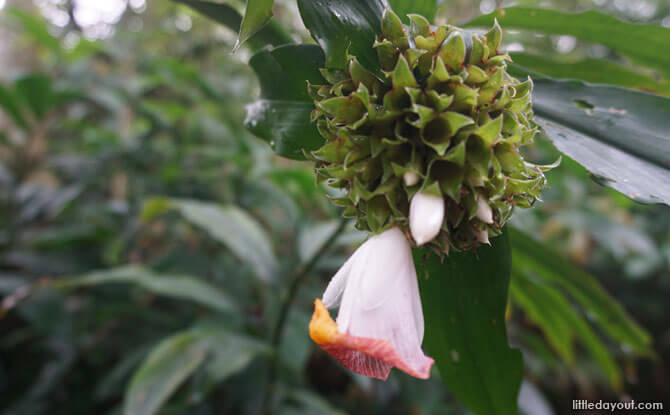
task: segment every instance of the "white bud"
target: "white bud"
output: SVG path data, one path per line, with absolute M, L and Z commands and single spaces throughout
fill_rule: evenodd
M 411 234 L 418 246 L 425 244 L 430 241 L 438 235 L 442 226 L 444 215 L 444 201 L 441 197 L 419 192 L 414 195 L 411 201 L 409 218 Z
M 483 222 L 489 224 L 493 224 L 493 213 L 491 208 L 486 199 L 479 195 L 477 201 L 478 205 L 476 217 Z
M 490 244 L 488 236 L 488 231 L 486 230 L 482 230 L 480 231 L 475 231 L 477 232 L 475 234 L 477 239 L 480 243 L 487 244 L 491 245 Z
M 416 185 L 419 181 L 420 177 L 417 173 L 411 170 L 409 170 L 404 173 L 403 178 L 406 185 L 407 186 L 412 186 Z

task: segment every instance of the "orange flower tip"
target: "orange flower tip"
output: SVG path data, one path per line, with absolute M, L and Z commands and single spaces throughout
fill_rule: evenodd
M 331 317 L 329 312 L 323 303 L 320 299 L 315 299 L 315 307 L 313 315 L 309 325 L 309 333 L 312 340 L 320 345 L 334 342 L 335 339 L 338 334 L 337 325 Z

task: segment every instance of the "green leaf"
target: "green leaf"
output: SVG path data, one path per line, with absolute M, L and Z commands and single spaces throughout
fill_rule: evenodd
M 325 83 L 318 69 L 324 66 L 324 53 L 317 45 L 286 45 L 272 50 L 266 49 L 255 54 L 249 61 L 259 80 L 261 88 L 261 98 L 247 106 L 245 124 L 251 132 L 270 143 L 275 152 L 282 156 L 294 159 L 304 159 L 304 151 L 312 151 L 318 149 L 324 142 L 315 126 L 310 120 L 310 115 L 314 107 L 313 102 L 308 93 L 307 82 L 314 84 L 321 84 Z
M 265 346 L 245 337 L 217 327 L 193 329 L 170 336 L 161 342 L 150 354 L 133 376 L 125 396 L 123 414 L 128 415 L 150 415 L 155 414 L 184 381 L 211 356 L 206 366 L 206 373 L 216 381 L 220 381 L 241 370 L 259 353 L 266 351 Z
M 510 286 L 510 295 L 513 301 L 521 307 L 529 318 L 539 326 L 548 342 L 565 362 L 571 365 L 575 364 L 574 342 L 575 338 L 573 329 L 568 322 L 569 319 L 564 317 L 565 314 L 574 313 L 574 310 L 568 305 L 566 309 L 563 303 L 564 299 L 556 300 L 552 302 L 559 303 L 560 308 L 533 292 L 534 285 L 532 280 L 527 280 L 526 273 L 512 272 L 512 282 Z M 513 258 L 513 263 L 517 259 Z M 553 296 L 549 299 L 553 301 Z
M 437 7 L 437 0 L 388 0 L 389 4 L 396 14 L 402 19 L 405 24 L 409 24 L 409 19 L 407 18 L 407 14 L 420 14 L 431 22 L 434 20 Z
M 253 55 L 250 60 L 249 64 L 258 77 L 261 90 L 261 96 L 266 99 L 277 100 L 297 101 L 311 103 L 312 99 L 308 92 L 307 81 L 313 84 L 326 83 L 319 70 L 324 64 L 324 57 L 323 52 L 317 45 L 286 45 L 271 49 L 265 49 Z
M 284 393 L 286 401 L 294 401 L 300 405 L 300 411 L 294 405 L 286 405 L 280 409 L 280 415 L 316 414 L 323 415 L 346 415 L 346 413 L 334 407 L 324 398 L 308 390 L 302 389 L 290 389 Z
M 174 1 L 188 6 L 205 16 L 237 32 L 238 32 L 242 21 L 241 15 L 232 7 L 227 4 L 204 0 L 172 0 Z
M 13 91 L 7 88 L 0 84 L 0 106 L 14 122 L 17 126 L 23 128 L 27 128 L 27 123 L 21 111 L 21 108 L 17 98 Z
M 269 100 L 260 99 L 246 106 L 246 113 L 245 124 L 252 133 L 268 142 L 273 150 L 279 155 L 290 159 L 301 160 L 305 159 L 304 151 L 310 152 L 319 148 L 323 143 L 323 139 L 310 119 L 310 114 L 314 108 L 313 104 L 293 101 Z
M 516 228 L 510 227 L 508 231 L 513 249 L 513 263 L 515 273 L 526 273 L 531 272 L 538 277 L 565 291 L 594 321 L 610 337 L 643 356 L 653 356 L 653 351 L 651 347 L 651 336 L 630 317 L 619 303 L 604 290 L 595 277 L 575 266 L 568 260 L 553 250 L 543 245 Z
M 113 368 L 107 370 L 102 378 L 96 381 L 96 386 L 94 394 L 96 400 L 112 399 L 122 394 L 127 382 L 136 368 L 141 364 L 148 354 L 150 348 L 146 345 L 142 344 L 125 352 L 114 364 Z
M 618 366 L 607 349 L 583 317 L 577 314 L 568 301 L 558 290 L 544 283 L 538 283 L 524 273 L 513 273 L 512 295 L 519 303 L 533 320 L 540 326 L 551 343 L 568 363 L 573 364 L 572 338 L 576 337 L 583 343 L 586 349 L 603 371 L 610 384 L 617 389 L 621 386 L 621 373 Z M 558 335 L 564 338 L 557 339 Z
M 550 59 L 546 57 L 520 53 L 510 53 L 514 63 L 523 67 L 550 77 L 559 78 L 577 79 L 594 83 L 615 85 L 633 89 L 664 94 L 670 94 L 670 83 L 658 81 L 652 77 L 629 68 L 604 59 L 585 59 L 573 62 L 567 62 Z M 516 72 L 514 67 L 510 67 L 510 73 Z M 522 76 L 526 75 L 521 71 Z
M 268 354 L 270 350 L 268 346 L 253 339 L 218 327 L 205 327 L 197 330 L 201 333 L 201 343 L 202 347 L 206 348 L 211 358 L 207 363 L 205 370 L 209 378 L 214 382 L 219 382 L 242 370 L 259 354 Z
M 49 33 L 49 24 L 46 19 L 42 18 L 40 14 L 31 13 L 26 10 L 24 10 L 17 8 L 10 8 L 5 12 L 20 24 L 22 29 L 32 38 L 33 44 L 38 45 L 43 45 L 55 54 L 60 54 L 62 51 L 60 40 Z
M 164 340 L 154 349 L 133 376 L 124 400 L 124 415 L 151 415 L 156 413 L 166 401 L 175 391 L 205 360 L 208 352 L 199 344 L 200 337 L 199 333 L 190 331 L 175 335 Z
M 256 33 L 265 26 L 272 16 L 272 7 L 275 0 L 247 0 L 247 4 L 244 16 L 241 23 L 238 38 L 232 51 L 234 51 Z
M 256 50 L 268 45 L 280 45 L 289 43 L 293 43 L 292 38 L 278 25 L 271 22 L 264 21 L 261 25 L 257 27 L 259 20 L 262 16 L 249 17 L 248 27 L 244 27 L 243 18 L 237 10 L 226 4 L 212 1 L 202 0 L 173 0 L 173 1 L 187 5 L 207 17 L 223 25 L 236 32 L 240 33 L 238 40 L 240 44 L 246 42 L 250 45 L 252 50 Z M 246 38 L 240 41 L 242 37 L 241 29 L 244 29 Z M 250 0 L 255 3 L 258 0 Z M 260 0 L 266 2 L 269 0 Z
M 299 7 L 303 22 L 313 37 L 322 48 L 326 57 L 326 67 L 333 68 L 344 68 L 347 61 L 347 53 L 357 57 L 359 62 L 366 68 L 375 72 L 379 72 L 379 64 L 376 50 L 372 47 L 376 35 L 381 33 L 381 20 L 384 9 L 389 7 L 385 0 L 342 0 L 338 1 L 326 0 L 298 0 Z
M 232 311 L 236 309 L 233 299 L 216 287 L 196 277 L 157 274 L 141 266 L 124 266 L 106 270 L 96 271 L 80 276 L 57 281 L 57 286 L 63 288 L 71 288 L 113 283 L 126 283 L 135 284 L 155 294 L 190 300 L 209 307 L 219 311 Z
M 435 360 L 441 376 L 451 391 L 475 413 L 481 415 L 504 415 L 517 413 L 517 398 L 523 375 L 523 365 L 521 353 L 508 345 L 505 323 L 505 316 L 510 278 L 510 248 L 507 236 L 503 235 L 492 240 L 492 246 L 482 246 L 475 252 L 451 252 L 442 264 L 439 258 L 427 249 L 415 250 L 414 257 L 419 280 L 426 327 L 425 331 L 424 348 Z
M 467 26 L 490 27 L 496 18 L 505 29 L 520 29 L 552 34 L 570 35 L 585 41 L 602 44 L 642 65 L 648 66 L 659 70 L 666 78 L 670 79 L 670 55 L 662 52 L 667 48 L 667 39 L 670 39 L 670 29 L 656 25 L 647 25 L 627 23 L 616 18 L 593 10 L 577 14 L 573 14 L 544 9 L 519 7 L 509 7 L 477 18 L 468 23 Z
M 188 221 L 209 233 L 211 237 L 222 243 L 232 251 L 236 256 L 250 265 L 261 280 L 266 281 L 273 280 L 278 271 L 278 261 L 274 253 L 270 238 L 256 220 L 243 210 L 231 205 L 223 206 L 212 203 L 183 199 L 170 199 L 171 207 L 179 211 Z
M 562 81 L 536 78 L 533 97 L 533 108 L 536 114 L 535 121 L 542 127 L 557 148 L 590 171 L 598 182 L 613 188 L 634 200 L 645 203 L 661 203 L 670 204 L 670 145 L 670 116 L 670 99 L 659 96 L 621 88 L 589 84 L 578 81 Z
M 31 110 L 36 118 L 40 119 L 44 117 L 48 111 L 55 104 L 55 97 L 53 93 L 51 79 L 45 75 L 39 74 L 30 74 L 21 78 L 16 81 L 14 86 L 15 92 L 15 96 L 23 101 L 24 105 Z

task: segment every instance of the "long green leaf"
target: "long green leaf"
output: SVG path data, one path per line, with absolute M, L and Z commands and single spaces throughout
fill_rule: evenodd
M 555 307 L 550 307 L 540 298 L 527 288 L 527 284 L 523 277 L 525 277 L 525 273 L 513 272 L 512 282 L 510 286 L 510 294 L 513 301 L 521 307 L 524 311 L 542 330 L 548 342 L 565 362 L 571 365 L 575 363 L 574 346 L 574 333 L 572 328 L 561 315 L 570 312 L 574 311 L 570 308 L 561 313 Z M 513 263 L 516 259 L 514 256 Z
M 324 53 L 317 45 L 287 45 L 270 50 L 263 50 L 252 56 L 249 63 L 254 70 L 259 80 L 261 88 L 261 98 L 247 106 L 247 115 L 244 123 L 252 133 L 269 142 L 276 153 L 282 156 L 294 159 L 304 159 L 304 151 L 316 150 L 322 145 L 323 139 L 310 119 L 310 113 L 315 108 L 307 90 L 307 82 L 318 84 L 325 82 L 318 69 L 324 66 Z
M 602 44 L 630 58 L 636 62 L 659 70 L 666 78 L 670 80 L 670 55 L 661 51 L 666 51 L 668 40 L 670 36 L 670 28 L 653 25 L 645 25 L 628 23 L 611 16 L 595 11 L 588 11 L 577 14 L 573 14 L 544 9 L 519 7 L 509 7 L 477 18 L 467 24 L 467 26 L 489 27 L 496 17 L 504 28 L 530 30 L 550 34 L 557 34 L 570 35 L 582 40 Z
M 210 357 L 205 369 L 206 374 L 214 381 L 221 381 L 245 368 L 257 354 L 267 352 L 267 347 L 251 339 L 218 327 L 205 327 L 188 330 L 171 336 L 161 342 L 150 354 L 133 376 L 124 399 L 124 415 L 152 415 L 158 412 L 163 405 L 184 381 Z
M 510 277 L 510 248 L 507 235 L 492 239 L 492 246 L 479 248 L 476 252 L 452 252 L 443 262 L 434 254 L 425 249 L 416 250 L 414 256 L 418 274 L 426 327 L 424 346 L 429 355 L 434 357 L 441 376 L 452 392 L 478 415 L 505 415 L 517 413 L 517 398 L 523 375 L 522 353 L 509 347 L 505 327 L 505 315 Z
M 601 59 L 585 59 L 573 62 L 566 62 L 554 60 L 546 57 L 522 53 L 510 53 L 514 63 L 553 78 L 577 79 L 593 83 L 613 85 L 650 92 L 665 94 L 670 94 L 670 83 L 658 81 L 652 77 L 607 60 Z
M 433 21 L 437 8 L 437 0 L 388 0 L 391 7 L 406 25 L 409 21 L 406 14 L 418 14 L 426 17 L 429 21 Z
M 266 25 L 272 17 L 272 7 L 275 0 L 247 0 L 247 4 L 244 16 L 241 23 L 237 41 L 233 49 L 235 50 Z
M 270 349 L 267 345 L 252 338 L 217 327 L 205 327 L 197 329 L 201 334 L 201 344 L 208 352 L 208 354 L 211 358 L 207 363 L 205 370 L 208 377 L 214 382 L 219 382 L 244 369 L 257 355 L 270 353 Z
M 543 330 L 545 334 L 555 347 L 569 347 L 570 351 L 558 349 L 556 350 L 563 353 L 568 363 L 573 363 L 572 340 L 575 337 L 579 339 L 591 356 L 600 367 L 609 383 L 616 389 L 620 388 L 622 379 L 621 371 L 606 347 L 598 337 L 583 316 L 578 315 L 564 295 L 549 285 L 535 282 L 524 273 L 513 273 L 512 293 L 515 300 L 521 300 L 520 304 L 532 319 L 536 321 Z M 567 338 L 563 339 L 556 339 L 558 333 Z M 529 301 L 534 303 L 535 307 L 527 307 Z M 568 341 L 567 345 L 561 343 Z
M 536 114 L 535 121 L 541 126 L 558 149 L 582 165 L 593 174 L 600 183 L 611 187 L 637 201 L 648 203 L 661 203 L 670 204 L 670 152 L 670 99 L 655 95 L 616 87 L 589 84 L 578 81 L 561 81 L 541 78 L 535 80 L 533 107 Z
M 188 331 L 168 338 L 161 342 L 151 353 L 134 375 L 132 379 L 124 400 L 124 415 L 151 415 L 155 414 L 180 385 L 203 363 L 207 356 L 207 350 L 199 343 L 201 336 L 198 332 Z
M 346 415 L 346 413 L 334 407 L 323 397 L 315 393 L 305 389 L 292 388 L 286 391 L 287 400 L 294 401 L 302 406 L 300 412 L 293 406 L 285 406 L 280 410 L 282 415 L 316 414 L 323 415 Z
M 222 206 L 212 203 L 193 200 L 179 199 L 170 199 L 169 203 L 171 207 L 179 211 L 185 219 L 209 233 L 213 238 L 227 246 L 237 257 L 246 262 L 252 267 L 259 278 L 265 281 L 270 281 L 276 276 L 278 269 L 278 261 L 274 253 L 270 238 L 256 220 L 244 211 L 234 206 Z
M 537 115 L 546 119 L 558 122 L 608 143 L 617 148 L 663 167 L 670 167 L 670 116 L 670 99 L 650 94 L 620 88 L 588 84 L 576 81 L 560 81 L 545 79 L 540 79 L 535 82 L 534 109 Z
M 532 273 L 538 277 L 565 291 L 594 321 L 608 336 L 644 356 L 653 356 L 653 351 L 650 346 L 651 342 L 651 336 L 631 318 L 616 300 L 607 293 L 593 276 L 573 265 L 559 254 L 539 243 L 518 229 L 511 227 L 508 230 L 513 249 L 515 273 Z
M 51 78 L 43 74 L 33 73 L 25 76 L 17 80 L 14 86 L 15 92 L 15 96 L 21 99 L 27 108 L 32 111 L 37 120 L 45 116 L 48 111 L 52 107 L 55 102 L 55 97 L 52 88 L 52 83 Z
M 0 84 L 0 106 L 6 113 L 14 122 L 17 126 L 23 128 L 27 128 L 28 125 L 22 113 L 20 104 L 17 98 L 12 90 Z
M 178 276 L 157 274 L 143 267 L 137 266 L 125 266 L 88 273 L 82 276 L 58 281 L 56 286 L 66 288 L 113 283 L 128 283 L 137 285 L 156 294 L 190 300 L 220 311 L 235 311 L 235 302 L 226 294 L 216 287 L 200 279 L 189 276 Z
M 61 46 L 60 40 L 49 32 L 49 22 L 38 13 L 31 13 L 26 10 L 15 8 L 10 8 L 5 12 L 20 24 L 24 32 L 32 38 L 33 44 L 45 46 L 47 48 L 56 55 L 60 54 L 63 50 Z
M 390 7 L 385 0 L 298 0 L 299 7 L 303 22 L 313 37 L 325 52 L 326 60 L 326 66 L 332 68 L 344 68 L 347 53 L 356 56 L 361 64 L 374 71 L 378 71 L 379 67 L 376 50 L 372 46 L 376 36 L 381 30 L 381 19 L 384 9 Z
M 227 4 L 213 1 L 203 0 L 173 0 L 173 1 L 187 5 L 207 17 L 227 27 L 232 30 L 241 34 L 241 27 L 245 30 L 244 34 L 246 38 L 240 42 L 240 44 L 246 41 L 250 44 L 252 49 L 259 49 L 267 45 L 280 45 L 289 43 L 293 43 L 292 38 L 278 25 L 271 22 L 268 24 L 267 20 L 257 28 L 259 17 L 249 18 L 249 23 L 244 27 L 243 18 L 237 10 Z

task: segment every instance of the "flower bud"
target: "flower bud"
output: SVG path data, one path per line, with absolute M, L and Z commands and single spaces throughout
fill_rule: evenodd
M 404 173 L 403 178 L 404 182 L 406 186 L 412 186 L 416 185 L 419 181 L 420 177 L 417 173 L 411 170 L 409 170 Z
M 483 244 L 490 244 L 488 236 L 488 231 L 486 230 L 479 230 L 481 231 L 476 231 L 476 237 L 477 241 Z
M 410 222 L 410 231 L 417 245 L 422 245 L 434 239 L 440 231 L 442 226 L 444 215 L 444 201 L 442 197 L 420 192 L 414 195 L 411 201 L 409 218 Z
M 481 196 L 478 196 L 477 201 L 478 205 L 477 210 L 476 217 L 483 222 L 489 224 L 493 224 L 493 215 L 492 210 L 486 199 Z

